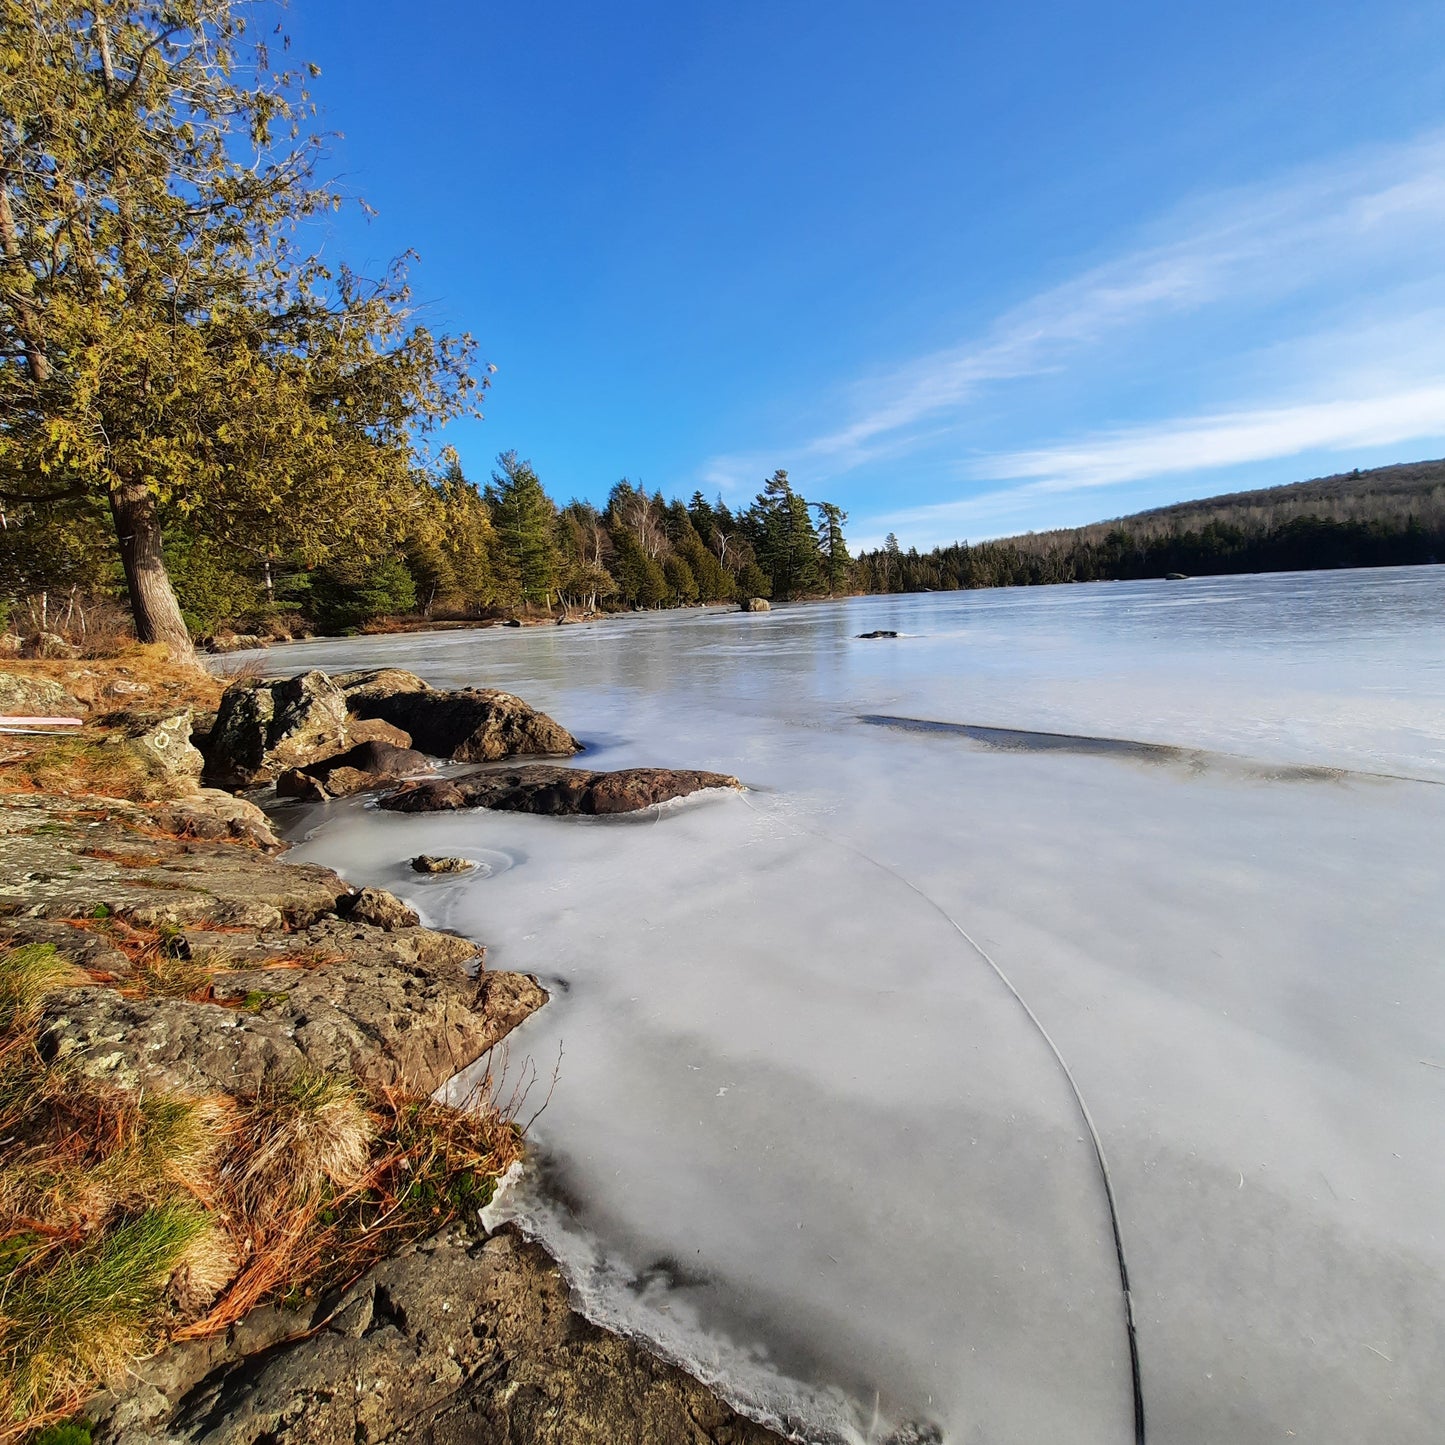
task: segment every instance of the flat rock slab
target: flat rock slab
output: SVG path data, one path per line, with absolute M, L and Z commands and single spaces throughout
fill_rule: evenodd
M 352 1072 L 371 1083 L 430 1092 L 494 1045 L 547 999 L 544 990 L 526 976 L 486 970 L 477 944 L 419 926 L 416 914 L 384 889 L 354 890 L 329 868 L 281 863 L 262 849 L 254 806 L 223 794 L 201 794 L 176 803 L 144 807 L 108 799 L 10 798 L 0 816 L 0 943 L 46 942 L 99 981 L 54 995 L 43 1018 L 43 1046 L 52 1055 L 65 1054 L 87 1073 L 126 1088 L 179 1088 L 244 1096 L 301 1067 Z M 206 963 L 210 996 L 180 998 L 147 995 L 123 945 L 131 938 L 124 926 L 167 931 L 168 947 Z M 164 826 L 216 830 L 217 838 L 179 837 Z
M 10 797 L 0 812 L 0 915 L 60 919 L 113 915 L 141 928 L 190 925 L 260 929 L 302 928 L 335 911 L 354 891 L 334 871 L 314 865 L 279 865 L 270 855 L 255 822 L 246 814 L 251 805 L 228 797 L 210 809 L 205 795 L 148 808 L 104 798 Z M 257 846 L 236 846 L 251 830 Z
M 269 1080 L 308 1070 L 354 1074 L 369 1084 L 431 1093 L 462 1067 L 479 1057 L 546 1001 L 546 992 L 527 976 L 480 969 L 480 950 L 463 940 L 419 927 L 390 930 L 331 918 L 299 933 L 248 936 L 248 951 L 262 956 L 214 976 L 211 1002 L 125 996 L 108 986 L 71 989 L 53 997 L 42 1022 L 42 1047 L 50 1054 L 67 1056 L 88 1075 L 123 1086 L 251 1097 Z M 190 933 L 191 947 L 210 946 L 202 933 Z M 327 960 L 313 967 L 295 961 L 309 954 Z
M 86 709 L 62 684 L 53 679 L 21 673 L 0 672 L 0 716 L 56 716 L 69 717 L 82 716 Z
M 742 789 L 738 778 L 705 771 L 641 768 L 596 772 L 555 765 L 538 764 L 476 773 L 407 785 L 380 800 L 381 808 L 401 812 L 433 812 L 477 808 L 555 816 L 578 815 L 609 815 L 627 813 L 707 789 Z
M 340 1445 L 382 1440 L 431 1445 L 712 1445 L 774 1445 L 782 1438 L 727 1406 L 680 1369 L 653 1356 L 635 1341 L 608 1334 L 571 1309 L 567 1284 L 549 1255 L 508 1227 L 482 1242 L 453 1227 L 375 1267 L 343 1296 L 291 1317 L 249 1321 L 247 1335 L 178 1349 L 140 1365 L 131 1390 L 100 1405 L 105 1437 L 116 1445 L 168 1442 L 173 1445 Z M 315 1329 L 307 1338 L 273 1344 L 269 1337 L 288 1327 L 292 1335 Z

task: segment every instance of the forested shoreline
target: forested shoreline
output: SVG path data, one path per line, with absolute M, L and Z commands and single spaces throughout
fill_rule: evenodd
M 801 497 L 782 470 L 769 477 L 751 506 L 735 510 L 696 491 L 686 503 L 621 479 L 601 507 L 576 498 L 558 507 L 530 464 L 508 451 L 484 485 L 471 481 L 453 457 L 438 477 L 414 476 L 389 488 L 387 511 L 372 535 L 344 538 L 310 566 L 304 552 L 243 548 L 181 518 L 167 526 L 163 556 L 186 626 L 197 639 L 236 632 L 282 637 L 307 632 L 335 633 L 377 625 L 382 619 L 477 620 L 551 611 L 576 614 L 728 602 L 755 597 L 784 600 L 848 592 L 853 582 L 841 508 Z M 0 540 L 0 583 L 17 627 L 36 627 L 115 606 L 123 595 L 124 578 L 104 529 L 71 506 L 30 504 L 9 512 Z

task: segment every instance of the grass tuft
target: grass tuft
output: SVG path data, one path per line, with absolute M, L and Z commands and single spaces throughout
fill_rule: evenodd
M 172 1203 L 144 1210 L 69 1251 L 46 1251 L 12 1264 L 0 1277 L 0 1422 L 16 1426 L 62 1409 L 68 1413 L 98 1380 L 114 1379 L 145 1345 L 172 1276 L 193 1244 L 209 1228 L 204 1214 L 195 1204 Z
M 114 798 L 145 799 L 165 797 L 174 792 L 174 781 L 168 779 L 158 765 L 150 766 L 137 750 L 108 746 L 105 742 L 69 736 L 55 741 L 45 738 L 31 739 L 27 752 L 0 769 L 0 793 L 44 793 L 62 796 L 95 795 Z
M 324 1189 L 343 1190 L 359 1181 L 367 1167 L 375 1128 L 354 1085 L 331 1075 L 303 1072 L 257 1100 L 241 1124 L 249 1143 L 233 1189 L 244 1217 L 265 1223 L 279 1213 L 315 1204 Z
M 0 1036 L 27 1029 L 37 1022 L 45 997 L 78 981 L 78 972 L 49 944 L 31 944 L 0 952 Z
M 210 1098 L 125 1089 L 92 1078 L 69 1056 L 47 1057 L 39 1046 L 41 1006 L 48 992 L 72 982 L 73 973 L 47 944 L 0 953 L 0 1445 L 72 1419 L 89 1392 L 168 1339 L 213 1336 L 262 1302 L 345 1284 L 396 1248 L 482 1206 L 521 1150 L 521 1130 L 487 1101 L 461 1112 L 401 1091 L 366 1094 L 354 1080 L 306 1072 L 270 1086 L 256 1099 Z M 121 942 L 141 968 L 210 967 L 214 960 L 183 958 L 185 939 L 106 920 L 90 922 Z

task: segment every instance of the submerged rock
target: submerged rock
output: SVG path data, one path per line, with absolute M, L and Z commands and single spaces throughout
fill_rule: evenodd
M 346 697 L 325 673 L 314 670 L 285 680 L 245 679 L 228 686 L 207 741 L 206 770 L 208 779 L 225 786 L 240 787 L 271 781 L 289 769 L 302 767 L 342 751 L 348 744 Z
M 381 800 L 381 808 L 402 812 L 432 812 L 476 808 L 550 815 L 610 815 L 630 812 L 709 788 L 742 789 L 736 777 L 711 772 L 649 768 L 594 772 L 557 765 L 535 764 L 512 769 L 490 770 L 457 777 L 406 785 Z

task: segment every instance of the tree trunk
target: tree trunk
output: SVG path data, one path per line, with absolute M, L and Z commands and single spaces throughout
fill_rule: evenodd
M 162 533 L 153 495 L 141 484 L 126 481 L 112 488 L 109 498 L 126 579 L 137 636 L 142 643 L 166 643 L 177 662 L 195 662 L 194 650 L 165 566 L 162 548 Z

